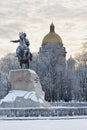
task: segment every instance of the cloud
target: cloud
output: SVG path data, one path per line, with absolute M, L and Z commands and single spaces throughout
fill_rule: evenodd
M 87 0 L 77 0 L 79 1 L 73 0 L 54 0 L 42 0 L 44 1 L 38 0 L 13 0 L 9 0 L 3 1 L 5 0 L 1 1 L 0 2 L 0 42 L 4 43 L 3 44 L 13 39 L 17 39 L 18 37 L 18 32 L 23 31 L 25 31 L 29 37 L 29 38 L 31 42 L 31 47 L 33 51 L 37 51 L 38 49 L 41 45 L 42 40 L 45 34 L 46 35 L 49 31 L 49 27 L 51 22 L 53 21 L 56 27 L 56 32 L 59 33 L 60 36 L 63 37 L 63 40 L 67 48 L 68 47 L 71 51 L 71 49 L 68 45 L 70 44 L 68 43 L 73 43 L 74 45 L 78 43 L 78 49 L 82 41 L 80 40 L 84 39 L 85 35 L 87 35 L 86 33 L 87 23 Z M 10 47 L 12 46 L 8 45 L 8 49 Z M 72 44 L 71 46 L 74 48 Z M 7 48 L 7 52 L 8 54 L 8 50 Z M 1 49 L 1 45 L 0 47 Z

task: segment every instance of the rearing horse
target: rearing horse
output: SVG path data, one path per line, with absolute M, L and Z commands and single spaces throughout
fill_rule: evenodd
M 22 46 L 18 46 L 18 48 L 16 50 L 16 54 L 18 58 L 18 60 L 20 63 L 21 69 L 22 67 L 22 65 L 25 64 L 25 68 L 29 68 L 29 61 L 33 60 L 32 59 L 32 55 L 31 52 L 30 52 L 27 50 L 20 47 Z

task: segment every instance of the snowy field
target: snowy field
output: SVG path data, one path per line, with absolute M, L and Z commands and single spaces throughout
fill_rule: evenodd
M 7 120 L 9 121 L 5 120 L 0 120 L 0 130 L 87 130 L 87 119 L 69 119 L 71 120 L 65 119 L 67 120 Z

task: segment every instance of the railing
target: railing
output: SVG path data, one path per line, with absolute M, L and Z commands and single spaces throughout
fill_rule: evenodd
M 57 108 L 53 107 L 51 108 L 6 108 L 8 109 L 4 108 L 0 108 L 0 117 L 4 116 L 7 117 L 55 117 L 70 116 L 83 116 L 83 115 L 87 116 L 87 107 L 55 107 Z

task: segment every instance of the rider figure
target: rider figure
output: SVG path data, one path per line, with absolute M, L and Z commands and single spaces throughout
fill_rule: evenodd
M 28 55 L 30 51 L 29 49 L 29 45 L 30 45 L 29 41 L 26 37 L 26 33 L 22 33 L 24 32 L 20 33 L 19 34 L 19 40 L 16 40 L 10 41 L 15 43 L 19 42 L 19 46 L 23 51 L 27 51 Z M 16 53 L 18 57 L 19 55 L 19 50 L 17 48 Z
M 27 44 L 30 45 L 29 41 L 26 37 L 26 33 L 22 33 L 24 32 L 20 33 L 19 34 L 19 39 L 17 40 L 12 40 L 11 42 L 17 43 L 18 42 L 19 42 L 19 46 L 23 46 Z

